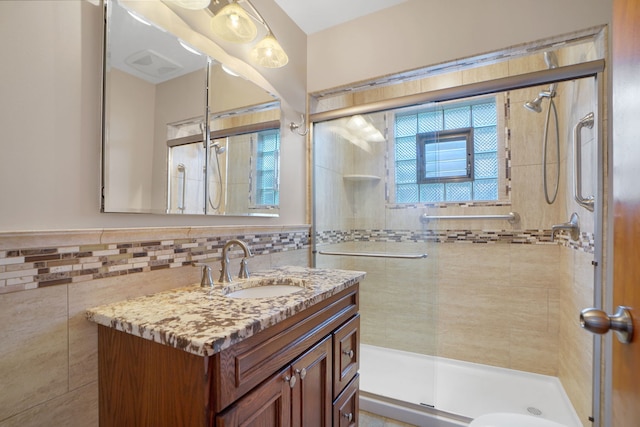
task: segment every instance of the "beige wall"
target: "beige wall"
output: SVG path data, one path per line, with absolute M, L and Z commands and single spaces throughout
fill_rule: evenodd
M 196 282 L 200 279 L 196 268 L 180 267 L 94 280 L 84 277 L 77 282 L 14 292 L 7 287 L 26 288 L 37 286 L 32 280 L 38 269 L 31 265 L 5 264 L 14 250 L 48 248 L 52 239 L 64 247 L 99 242 L 104 231 L 125 227 L 118 232 L 127 239 L 135 239 L 132 227 L 148 227 L 147 233 L 171 233 L 170 226 L 211 227 L 211 237 L 224 239 L 254 226 L 275 226 L 306 223 L 305 143 L 303 138 L 289 133 L 283 134 L 282 171 L 283 193 L 280 218 L 227 218 L 108 214 L 99 214 L 100 192 L 102 8 L 92 2 L 82 0 L 66 1 L 0 1 L 0 50 L 7 66 L 0 67 L 0 123 L 3 135 L 0 139 L 0 336 L 3 343 L 0 347 L 0 427 L 54 425 L 83 427 L 97 425 L 97 352 L 96 327 L 84 320 L 84 310 L 90 306 Z M 306 40 L 298 29 L 283 17 L 272 0 L 261 0 L 256 3 L 279 35 L 292 59 L 285 83 L 274 83 L 274 87 L 283 87 L 287 111 L 303 111 L 306 98 Z M 308 265 L 308 249 L 258 256 L 249 263 L 252 269 L 285 264 Z M 36 230 L 35 237 L 24 243 L 12 233 L 21 230 Z M 265 79 L 277 79 L 278 71 L 272 71 Z M 83 235 L 85 228 L 93 236 L 88 242 Z M 58 230 L 57 238 L 42 230 Z M 289 113 L 288 119 L 297 120 L 299 115 Z M 54 271 L 62 271 L 68 267 L 52 267 Z M 282 234 L 276 231 L 274 240 Z
M 150 208 L 153 185 L 152 179 L 154 144 L 154 107 L 156 103 L 156 89 L 154 85 L 117 69 L 111 69 L 109 75 L 110 87 L 114 89 L 108 94 L 108 110 L 109 134 L 105 160 L 110 167 L 111 172 L 105 175 L 105 183 L 106 209 L 112 211 L 126 208 L 136 211 Z
M 0 49 L 9 67 L 0 67 L 0 122 L 3 135 L 0 139 L 0 231 L 33 230 L 62 230 L 67 244 L 74 244 L 73 231 L 86 228 L 153 227 L 160 231 L 169 226 L 220 226 L 245 225 L 306 223 L 306 147 L 303 137 L 283 132 L 281 218 L 226 218 L 107 214 L 99 214 L 101 111 L 101 83 L 102 9 L 90 1 L 0 1 Z M 292 60 L 285 71 L 265 70 L 262 76 L 284 97 L 285 123 L 298 120 L 298 113 L 305 110 L 306 92 L 462 57 L 608 22 L 612 2 L 598 0 L 561 2 L 515 2 L 491 0 L 491 4 L 468 1 L 458 7 L 447 2 L 412 0 L 387 11 L 378 13 L 306 38 L 271 0 L 254 0 L 254 4 L 271 25 Z M 1 380 L 11 392 L 1 394 L 0 426 L 66 425 L 83 427 L 97 424 L 96 344 L 94 327 L 84 320 L 83 310 L 92 305 L 196 282 L 197 271 L 188 267 L 125 276 L 56 286 L 0 295 Z M 269 260 L 257 260 L 252 266 L 257 269 L 269 265 L 306 263 L 307 250 L 296 253 L 273 254 Z M 442 38 L 455 23 L 474 33 L 460 40 L 453 37 L 444 44 Z M 480 21 L 484 28 L 500 28 L 499 32 L 478 33 L 475 23 Z M 398 23 L 394 31 L 379 31 L 390 22 Z M 424 25 L 423 16 L 436 16 L 431 25 Z M 440 42 L 424 48 L 424 41 L 435 38 Z M 398 41 L 412 41 L 399 50 Z M 515 20 L 513 16 L 526 16 L 528 21 Z M 569 284 L 560 292 L 573 292 Z M 454 16 L 452 8 L 465 15 Z M 419 297 L 427 301 L 428 292 Z M 541 292 L 534 286 L 531 293 Z
M 216 218 L 144 215 L 100 214 L 101 76 L 102 8 L 84 0 L 62 1 L 45 1 L 1 1 L 0 9 L 4 24 L 0 28 L 0 48 L 5 62 L 13 66 L 0 68 L 0 89 L 3 95 L 0 104 L 0 122 L 2 129 L 0 165 L 0 231 L 70 229 L 99 227 L 174 226 L 178 225 L 299 224 L 306 222 L 306 149 L 304 138 L 286 131 L 282 135 L 282 185 L 281 214 L 279 218 Z M 296 111 L 304 111 L 306 76 L 306 45 L 304 36 L 298 28 L 285 18 L 272 0 L 263 0 L 255 3 L 267 18 L 273 17 L 274 31 L 279 31 L 292 59 L 285 82 L 273 83 L 276 88 L 284 87 L 286 113 L 284 120 L 300 120 Z M 266 81 L 279 78 L 278 70 L 266 70 Z
M 44 426 L 89 427 L 98 425 L 97 342 L 97 325 L 86 320 L 85 309 L 99 305 L 197 283 L 200 279 L 199 269 L 182 265 L 179 258 L 167 268 L 155 270 L 149 266 L 139 268 L 142 272 L 130 269 L 128 274 L 118 274 L 118 250 L 111 250 L 115 262 L 104 262 L 100 268 L 100 257 L 86 258 L 87 265 L 68 263 L 66 267 L 82 268 L 94 273 L 77 276 L 69 283 L 7 293 L 11 290 L 4 279 L 0 279 L 0 383 L 3 391 L 0 395 L 0 427 L 29 427 Z M 283 265 L 308 265 L 308 249 L 282 240 L 287 228 L 277 227 L 273 230 L 249 228 L 223 229 L 163 229 L 90 230 L 74 233 L 19 233 L 0 236 L 0 277 L 6 272 L 20 272 L 24 275 L 36 273 L 35 263 L 42 269 L 45 263 L 51 263 L 51 273 L 67 271 L 64 260 L 26 261 L 28 257 L 57 252 L 73 256 L 91 251 L 105 244 L 124 247 L 136 242 L 161 242 L 167 246 L 182 245 L 187 250 L 205 242 L 220 242 L 232 237 L 245 237 L 257 255 L 248 262 L 253 271 Z M 205 249 L 203 256 L 196 251 L 188 255 L 189 259 L 207 261 L 217 271 L 221 253 Z M 239 271 L 239 259 L 235 255 L 229 268 L 234 272 Z M 148 258 L 134 258 L 130 262 L 154 265 Z M 268 248 L 260 251 L 257 241 L 269 241 Z M 157 254 L 158 261 L 167 255 Z M 185 236 L 193 236 L 190 244 Z
M 490 0 L 479 1 L 469 0 L 456 0 L 444 2 L 437 0 L 410 0 L 393 7 L 309 36 L 308 45 L 308 92 L 313 92 L 444 62 L 499 50 L 512 46 L 609 23 L 611 18 L 611 0 L 574 0 L 558 2 L 553 0 L 531 1 Z

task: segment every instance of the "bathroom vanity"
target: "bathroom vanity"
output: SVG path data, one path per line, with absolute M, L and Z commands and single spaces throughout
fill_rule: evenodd
M 98 324 L 100 419 L 101 426 L 284 426 L 356 426 L 358 422 L 359 317 L 358 312 L 358 288 L 364 272 L 285 267 L 254 274 L 251 278 L 223 287 L 204 288 L 196 285 L 88 310 L 88 318 Z M 271 292 L 276 296 L 256 297 L 258 288 L 283 290 L 287 286 L 298 286 L 300 290 L 281 296 L 279 290 Z

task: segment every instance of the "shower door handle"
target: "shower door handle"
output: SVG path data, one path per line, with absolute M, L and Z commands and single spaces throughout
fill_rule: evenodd
M 582 151 L 581 132 L 583 127 L 593 128 L 594 122 L 594 114 L 591 112 L 585 116 L 574 126 L 573 133 L 574 145 L 573 149 L 574 163 L 573 179 L 574 183 L 574 199 L 579 205 L 590 211 L 594 211 L 594 196 L 582 197 Z
M 633 336 L 633 321 L 629 307 L 619 306 L 613 315 L 609 315 L 604 311 L 594 308 L 587 308 L 582 310 L 580 316 L 580 323 L 581 327 L 595 334 L 604 334 L 611 330 L 615 332 L 619 341 L 624 344 L 628 344 L 632 342 Z

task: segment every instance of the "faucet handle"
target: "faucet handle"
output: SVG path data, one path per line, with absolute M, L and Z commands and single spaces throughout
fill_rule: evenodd
M 555 236 L 560 230 L 564 230 L 568 231 L 572 240 L 578 241 L 580 237 L 580 233 L 579 218 L 576 212 L 573 212 L 570 218 L 570 221 L 565 223 L 554 225 L 552 227 L 551 241 L 553 242 Z
M 208 265 L 203 263 L 193 263 L 192 265 L 195 267 L 202 267 L 201 283 L 200 286 L 203 287 L 213 287 L 214 283 L 213 279 L 212 278 L 212 270 L 211 266 Z
M 240 267 L 239 276 L 237 276 L 241 279 L 244 279 L 249 278 L 248 263 L 248 259 L 247 257 L 243 257 L 240 263 Z

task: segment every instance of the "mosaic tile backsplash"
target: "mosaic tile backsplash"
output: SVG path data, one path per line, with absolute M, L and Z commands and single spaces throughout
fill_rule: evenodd
M 593 233 L 581 232 L 579 241 L 573 241 L 565 234 L 558 234 L 552 243 L 551 236 L 551 230 L 520 230 L 516 231 L 494 230 L 363 230 L 355 229 L 347 231 L 340 230 L 322 231 L 316 234 L 317 244 L 333 244 L 347 242 L 426 242 L 449 243 L 491 243 L 514 244 L 557 244 L 593 254 L 595 242 Z
M 277 232 L 227 234 L 203 237 L 167 238 L 139 241 L 129 241 L 124 237 L 115 242 L 106 243 L 38 245 L 26 247 L 18 245 L 13 249 L 4 245 L 0 252 L 0 294 L 42 287 L 73 283 L 189 265 L 195 262 L 219 260 L 225 242 L 233 237 L 248 242 L 254 255 L 263 255 L 310 248 L 310 233 L 305 230 L 286 230 Z M 367 230 L 354 229 L 322 231 L 316 235 L 318 245 L 348 242 L 421 242 L 495 244 L 557 244 L 588 253 L 594 253 L 594 234 L 582 232 L 578 241 L 570 240 L 566 234 L 556 236 L 555 242 L 551 242 L 551 230 L 522 230 L 516 231 L 488 230 Z
M 241 239 L 248 243 L 254 256 L 308 248 L 310 239 L 309 231 L 282 231 L 273 233 L 218 235 L 207 237 L 179 238 L 142 241 L 128 241 L 124 240 L 120 242 L 79 245 L 62 245 L 13 249 L 0 249 L 0 293 L 10 292 L 98 279 L 103 278 L 185 266 L 197 261 L 214 261 L 220 259 L 223 246 L 230 239 Z

